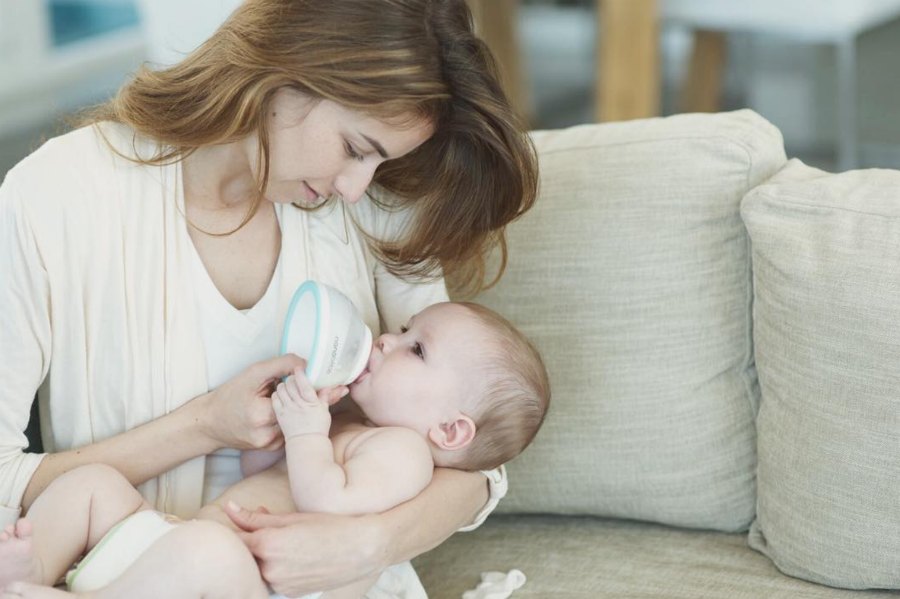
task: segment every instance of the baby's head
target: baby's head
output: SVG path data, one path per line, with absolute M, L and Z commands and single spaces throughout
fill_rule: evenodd
M 549 380 L 541 358 L 531 343 L 502 316 L 478 304 L 449 302 L 431 306 L 413 317 L 399 334 L 384 334 L 376 340 L 366 370 L 350 387 L 351 395 L 372 422 L 380 426 L 404 426 L 418 431 L 430 441 L 436 465 L 469 470 L 490 469 L 506 462 L 516 456 L 530 443 L 543 421 L 550 398 Z

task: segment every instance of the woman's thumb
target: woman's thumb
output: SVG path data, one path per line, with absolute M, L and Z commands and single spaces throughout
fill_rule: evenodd
M 225 512 L 235 525 L 244 531 L 253 532 L 265 526 L 259 521 L 261 516 L 268 515 L 267 511 L 250 511 L 240 506 L 233 501 L 229 500 L 225 506 Z

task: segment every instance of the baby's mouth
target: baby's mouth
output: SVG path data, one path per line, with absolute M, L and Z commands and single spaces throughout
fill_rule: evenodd
M 351 384 L 352 385 L 353 385 L 359 382 L 370 372 L 368 368 L 368 366 L 366 366 L 360 374 L 354 380 Z

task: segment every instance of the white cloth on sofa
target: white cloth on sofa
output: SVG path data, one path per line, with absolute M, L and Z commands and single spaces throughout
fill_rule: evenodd
M 463 594 L 462 599 L 505 599 L 511 596 L 514 591 L 522 587 L 526 581 L 524 573 L 517 569 L 513 569 L 506 573 L 493 571 L 485 572 L 481 574 L 481 581 L 475 589 L 467 591 Z

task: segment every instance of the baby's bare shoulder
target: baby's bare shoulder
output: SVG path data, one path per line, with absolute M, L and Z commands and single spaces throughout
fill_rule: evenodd
M 427 440 L 420 434 L 406 427 L 389 427 L 368 427 L 364 430 L 357 431 L 356 436 L 347 447 L 347 457 L 356 456 L 375 452 L 384 453 L 390 453 L 393 459 L 401 459 L 405 462 L 409 460 L 420 461 L 424 459 L 431 461 L 431 451 Z

